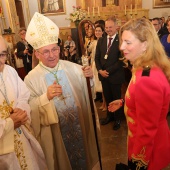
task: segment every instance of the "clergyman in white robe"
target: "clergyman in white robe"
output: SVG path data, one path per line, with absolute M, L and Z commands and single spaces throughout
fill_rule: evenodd
M 5 170 L 26 170 L 24 169 L 33 170 L 46 170 L 46 163 L 43 152 L 38 142 L 34 137 L 29 129 L 30 118 L 30 107 L 28 103 L 28 98 L 29 100 L 30 93 L 23 81 L 21 80 L 16 71 L 12 67 L 8 65 L 4 65 L 4 69 L 0 73 L 2 77 L 3 81 L 0 78 L 0 88 L 4 93 L 4 83 L 9 103 L 7 103 L 1 91 L 0 94 L 0 169 Z M 8 116 L 10 115 L 9 110 L 9 106 L 13 108 L 19 108 L 26 111 L 29 118 L 29 122 L 26 123 L 26 125 L 22 125 L 18 128 L 14 130 L 14 125 L 13 120 Z
M 41 63 L 36 66 L 26 77 L 24 81 L 30 90 L 31 94 L 29 102 L 32 110 L 31 114 L 32 122 L 32 126 L 36 136 L 42 147 L 46 157 L 48 166 L 50 170 L 56 170 L 54 169 L 65 170 L 80 169 L 87 170 L 93 170 L 91 169 L 99 170 L 99 161 L 94 133 L 94 129 L 93 125 L 88 93 L 86 79 L 84 76 L 81 68 L 82 66 L 60 59 L 56 67 L 52 68 L 47 67 Z M 52 100 L 48 100 L 46 92 L 47 92 L 47 87 L 52 84 L 55 80 L 56 75 L 62 88 L 64 98 L 62 99 L 56 97 Z M 98 118 L 96 114 L 96 119 L 98 123 Z

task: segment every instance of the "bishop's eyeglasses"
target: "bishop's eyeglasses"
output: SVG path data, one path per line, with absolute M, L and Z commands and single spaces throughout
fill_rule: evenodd
M 36 51 L 41 54 L 45 57 L 49 57 L 50 56 L 50 52 L 54 55 L 58 54 L 60 47 L 55 47 L 50 50 L 45 50 L 43 51 L 44 52 Z

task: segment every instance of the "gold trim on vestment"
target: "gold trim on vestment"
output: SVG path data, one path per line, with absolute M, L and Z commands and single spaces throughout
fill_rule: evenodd
M 23 143 L 22 144 L 20 137 L 21 139 L 21 134 L 23 133 L 19 134 L 16 129 L 15 131 L 14 129 L 14 150 L 16 155 L 18 159 L 18 161 L 20 165 L 22 170 L 28 170 L 28 166 L 26 162 L 26 158 L 24 154 Z M 1 106 L 0 104 L 1 119 L 5 119 L 9 117 L 10 115 L 10 109 L 13 108 L 14 101 L 11 101 L 10 104 L 7 104 L 6 100 L 4 100 L 2 104 Z

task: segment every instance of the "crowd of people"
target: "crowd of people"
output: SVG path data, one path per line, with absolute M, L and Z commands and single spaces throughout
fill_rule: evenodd
M 22 28 L 18 31 L 22 41 L 17 42 L 17 47 L 16 55 L 23 60 L 26 76 L 23 81 L 18 75 L 15 69 L 5 63 L 9 54 L 7 44 L 4 39 L 0 37 L 0 137 L 0 167 L 10 170 L 14 169 L 45 170 L 64 170 L 80 169 L 87 170 L 101 170 L 101 165 L 98 144 L 100 137 L 100 125 L 105 125 L 113 121 L 113 130 L 118 130 L 121 126 L 121 108 L 124 107 L 124 112 L 127 120 L 128 132 L 128 137 L 127 148 L 128 152 L 127 165 L 121 164 L 123 168 L 134 170 L 138 169 L 159 170 L 165 168 L 170 162 L 170 132 L 166 118 L 169 110 L 170 94 L 170 21 L 169 17 L 165 23 L 165 17 L 150 20 L 145 18 L 133 19 L 128 21 L 118 30 L 117 21 L 115 17 L 110 17 L 105 21 L 99 20 L 94 26 L 84 23 L 83 37 L 85 53 L 87 57 L 89 66 L 82 66 L 76 63 L 76 44 L 73 40 L 71 35 L 67 35 L 67 41 L 64 42 L 62 51 L 65 58 L 60 59 L 61 48 L 61 40 L 59 43 L 59 29 L 56 24 L 43 15 L 36 12 L 31 20 L 27 29 Z M 92 97 L 94 102 L 98 92 L 102 94 L 103 103 L 100 109 L 107 112 L 107 116 L 99 121 L 96 107 L 93 113 L 89 97 L 86 78 L 89 78 L 90 84 L 90 88 L 94 93 Z M 124 97 L 122 99 L 122 85 L 125 81 L 124 67 L 130 64 L 132 75 Z M 92 112 L 95 116 L 95 122 L 93 120 Z M 38 21 L 43 21 L 40 27 Z

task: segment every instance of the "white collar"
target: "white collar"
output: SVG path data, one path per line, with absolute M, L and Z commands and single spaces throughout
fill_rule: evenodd
M 107 39 L 112 38 L 112 42 L 114 40 L 117 34 L 118 33 L 114 34 L 114 35 L 110 37 L 111 36 L 107 35 Z

